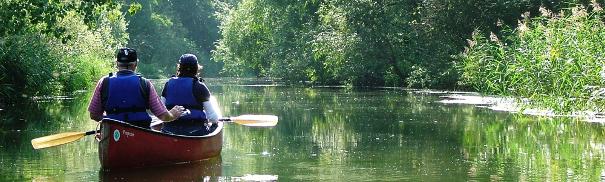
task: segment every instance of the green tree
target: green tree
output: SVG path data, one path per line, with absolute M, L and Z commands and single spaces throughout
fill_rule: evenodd
M 215 45 L 214 44 L 218 39 L 219 35 L 218 26 L 218 21 L 214 15 L 216 11 L 211 0 L 176 0 L 173 4 L 178 16 L 178 20 L 182 22 L 184 28 L 188 31 L 187 37 L 195 42 L 198 50 L 202 53 L 202 62 L 204 66 L 204 74 L 211 76 L 217 76 L 221 68 L 222 70 L 222 63 L 211 61 L 210 52 L 214 50 Z
M 215 9 L 209 0 L 184 1 L 186 0 L 170 1 L 140 0 L 142 1 L 126 1 L 122 11 L 129 14 L 127 18 L 129 22 L 128 31 L 131 39 L 127 46 L 137 49 L 139 52 L 141 63 L 140 71 L 147 76 L 154 77 L 166 77 L 174 74 L 175 70 L 176 62 L 181 55 L 185 53 L 192 53 L 197 55 L 199 60 L 204 66 L 205 76 L 217 76 L 223 64 L 212 61 L 209 55 L 214 46 L 213 44 L 218 36 L 218 29 L 216 20 L 213 15 Z
M 214 54 L 214 58 L 225 63 L 224 71 L 227 75 L 242 76 L 259 76 L 281 78 L 286 78 L 292 81 L 301 81 L 308 80 L 307 75 L 316 72 L 316 68 L 321 68 L 319 62 L 314 62 L 312 48 L 310 44 L 313 39 L 313 31 L 318 18 L 314 14 L 318 7 L 318 1 L 282 1 L 278 2 L 257 0 L 241 1 L 235 7 L 227 3 L 218 7 L 223 7 L 219 16 L 221 23 L 221 32 L 222 38 L 217 44 L 217 49 Z
M 104 72 L 109 72 L 111 66 L 109 61 L 115 49 L 126 42 L 128 37 L 125 31 L 125 22 L 121 14 L 113 3 L 103 1 L 69 2 L 40 1 L 32 0 L 10 0 L 0 2 L 0 51 L 0 94 L 0 104 L 14 103 L 30 97 L 60 94 L 88 88 Z

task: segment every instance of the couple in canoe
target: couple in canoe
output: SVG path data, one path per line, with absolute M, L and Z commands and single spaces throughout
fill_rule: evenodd
M 168 80 L 162 92 L 162 99 L 156 92 L 152 83 L 135 72 L 139 61 L 135 50 L 130 48 L 119 48 L 116 57 L 116 64 L 118 71 L 102 78 L 98 82 L 88 108 L 90 118 L 96 121 L 100 121 L 104 118 L 108 118 L 123 121 L 139 127 L 150 128 L 151 118 L 147 112 L 148 109 L 161 120 L 165 122 L 162 129 L 163 132 L 181 135 L 205 135 L 213 131 L 218 121 L 221 116 L 217 109 L 210 102 L 210 92 L 202 80 L 197 77 L 202 66 L 198 64 L 197 57 L 192 54 L 185 54 L 180 57 L 177 66 L 177 74 Z

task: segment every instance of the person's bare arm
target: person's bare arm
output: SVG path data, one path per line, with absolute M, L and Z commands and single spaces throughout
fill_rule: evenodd
M 182 106 L 174 106 L 173 108 L 164 114 L 158 116 L 159 119 L 165 122 L 169 122 L 173 121 L 177 119 L 185 112 L 185 108 Z
M 169 110 L 167 110 L 167 109 L 161 100 L 154 88 L 152 83 L 147 80 L 148 85 L 152 89 L 149 89 L 149 103 L 151 112 L 161 120 L 165 122 L 169 122 L 177 119 L 185 112 L 185 108 L 182 106 L 176 106 Z
M 222 115 L 220 109 L 218 108 L 218 104 L 215 97 L 211 96 L 209 99 L 209 101 L 203 102 L 203 106 L 205 111 L 206 111 L 206 115 L 209 122 L 215 123 L 219 121 L 222 117 Z

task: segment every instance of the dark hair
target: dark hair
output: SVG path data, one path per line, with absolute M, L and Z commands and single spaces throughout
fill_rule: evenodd
M 199 69 L 199 66 L 196 64 L 192 65 L 188 64 L 178 64 L 177 71 L 176 75 L 179 77 L 197 77 Z
M 132 67 L 133 66 L 134 66 L 136 62 L 117 62 L 116 65 L 117 68 L 127 69 L 131 69 Z

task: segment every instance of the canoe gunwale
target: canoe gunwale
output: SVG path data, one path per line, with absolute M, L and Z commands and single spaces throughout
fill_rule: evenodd
M 143 130 L 147 132 L 151 132 L 166 136 L 180 138 L 208 138 L 213 137 L 221 132 L 223 128 L 225 122 L 221 122 L 215 123 L 219 125 L 218 126 L 214 131 L 206 135 L 200 136 L 182 135 L 166 133 L 159 131 L 147 128 L 145 128 L 137 126 L 118 120 L 108 118 L 104 118 L 101 122 L 111 122 L 116 123 L 120 125 L 138 129 Z

